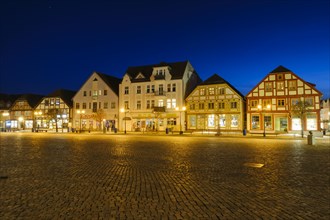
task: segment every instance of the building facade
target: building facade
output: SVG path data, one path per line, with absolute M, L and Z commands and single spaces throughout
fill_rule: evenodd
M 29 94 L 25 94 L 16 99 L 16 100 L 11 107 L 9 112 L 10 114 L 10 120 L 6 123 L 6 127 L 10 130 L 32 130 L 34 127 L 34 112 L 35 108 L 40 101 L 43 97 L 42 95 Z
M 74 130 L 78 130 L 99 131 L 103 129 L 110 131 L 115 130 L 118 125 L 119 104 L 118 93 L 118 89 L 121 79 L 101 73 L 97 72 L 93 72 L 91 75 L 82 86 L 73 98 L 73 117 L 72 126 Z
M 330 104 L 330 98 L 326 99 L 323 99 L 321 102 L 321 129 L 322 129 L 326 131 L 330 132 L 330 110 L 329 112 Z
M 242 132 L 244 125 L 244 110 L 245 106 L 244 97 L 237 89 L 218 75 L 215 74 L 197 86 L 190 95 L 186 98 L 187 118 L 187 129 L 191 131 L 213 131 L 218 133 L 225 132 Z
M 34 129 L 37 131 L 44 129 L 57 131 L 67 132 L 70 130 L 72 117 L 72 110 L 73 106 L 72 99 L 75 93 L 75 91 L 61 89 L 53 92 L 44 97 L 36 107 L 34 113 Z
M 201 80 L 197 73 L 188 61 L 181 62 L 167 63 L 163 62 L 159 64 L 133 67 L 128 68 L 119 87 L 120 113 L 120 121 L 119 126 L 120 130 L 135 131 L 163 131 L 167 129 L 174 131 L 181 131 L 185 130 L 185 113 L 184 109 L 185 103 L 185 98 Z
M 306 131 L 315 130 L 320 130 L 320 99 L 322 95 L 315 87 L 315 85 L 307 82 L 302 79 L 290 70 L 282 66 L 279 66 L 271 72 L 248 93 L 246 97 L 247 119 L 247 130 L 251 132 L 262 132 L 266 133 L 281 132 L 289 132 L 294 133 L 302 130 Z M 310 108 L 306 109 L 307 113 L 302 118 L 292 113 L 292 110 L 299 101 L 309 103 Z

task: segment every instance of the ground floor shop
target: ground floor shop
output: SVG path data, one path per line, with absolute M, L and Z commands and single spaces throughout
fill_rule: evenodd
M 266 132 L 294 132 L 303 130 L 306 131 L 315 131 L 320 129 L 319 124 L 320 126 L 319 119 L 319 114 L 311 112 L 302 118 L 292 116 L 288 113 L 264 113 L 266 114 L 260 113 L 247 113 L 247 130 L 251 132 L 255 132 L 259 131 Z
M 237 131 L 241 132 L 243 130 L 244 122 L 243 116 L 240 114 L 235 114 L 230 113 L 226 114 L 188 114 L 187 117 L 187 129 L 193 131 L 213 130 L 216 131 Z

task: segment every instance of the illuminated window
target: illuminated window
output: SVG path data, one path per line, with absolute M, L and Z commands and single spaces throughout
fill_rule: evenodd
M 277 90 L 284 90 L 284 81 L 280 81 L 282 82 L 277 82 Z
M 215 93 L 215 92 L 214 88 L 209 88 L 209 92 L 208 90 L 209 94 L 210 95 L 214 95 Z
M 162 100 L 158 100 L 158 107 L 163 107 L 164 105 L 164 101 Z
M 209 115 L 208 118 L 208 127 L 215 127 L 215 117 L 212 113 L 212 115 Z
M 252 129 L 259 129 L 260 128 L 259 117 L 260 116 L 252 116 L 252 123 L 251 121 L 252 125 Z
M 271 118 L 272 120 L 271 116 L 264 116 L 264 120 L 265 128 L 268 129 L 272 129 L 272 123 Z
M 301 119 L 299 118 L 293 118 L 292 121 L 292 130 L 297 130 L 295 131 L 300 130 L 301 130 Z
M 238 115 L 231 115 L 231 127 L 238 127 Z
M 176 108 L 176 99 L 172 99 L 172 108 Z
M 307 115 L 307 130 L 317 130 L 317 121 L 316 114 L 310 113 L 312 114 Z
M 205 90 L 206 89 L 202 88 L 200 90 L 200 95 L 205 95 Z
M 220 127 L 225 127 L 226 125 L 226 118 L 224 114 L 220 115 L 219 116 L 219 121 Z
M 168 109 L 171 108 L 171 99 L 167 99 L 167 107 Z
M 268 107 L 266 106 L 271 106 L 271 100 L 270 99 L 266 99 L 264 100 L 263 101 L 263 107 L 266 108 Z

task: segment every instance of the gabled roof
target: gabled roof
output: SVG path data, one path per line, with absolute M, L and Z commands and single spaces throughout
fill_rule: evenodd
M 21 95 L 21 96 L 17 98 L 16 102 L 19 101 L 27 101 L 30 106 L 30 107 L 34 109 L 40 101 L 40 100 L 45 97 L 43 95 L 33 94 L 25 94 Z
M 292 71 L 281 65 L 280 65 L 272 71 L 269 73 L 277 73 L 288 72 L 292 72 Z
M 69 90 L 63 89 L 58 89 L 60 90 L 56 90 L 46 96 L 47 97 L 57 97 L 61 98 L 71 109 L 73 107 L 73 103 L 72 99 L 73 97 L 76 93 L 76 91 Z
M 227 81 L 225 80 L 217 74 L 213 74 L 213 75 L 198 85 L 205 85 L 222 84 L 226 84 L 231 88 L 239 95 L 243 98 L 244 98 L 244 95 L 233 86 Z
M 16 99 L 22 95 L 19 94 L 14 94 L 16 95 L 10 94 L 6 94 L 0 93 L 0 109 L 9 109 L 16 100 Z
M 119 96 L 119 84 L 121 83 L 122 79 L 102 73 L 98 72 L 94 72 L 99 75 L 102 80 L 110 87 L 117 96 Z
M 128 67 L 126 71 L 126 72 L 129 76 L 132 82 L 150 81 L 150 78 L 155 67 L 167 67 L 167 65 L 170 69 L 170 74 L 172 75 L 172 79 L 182 79 L 184 73 L 189 61 L 185 61 L 181 62 L 174 62 L 170 63 L 162 62 L 158 64 L 155 64 L 142 66 Z M 144 79 L 138 78 L 137 80 L 136 76 L 141 73 L 146 77 Z

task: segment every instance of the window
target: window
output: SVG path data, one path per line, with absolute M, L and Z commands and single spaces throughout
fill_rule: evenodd
M 214 88 L 209 88 L 209 92 L 208 90 L 209 94 L 210 95 L 214 95 L 215 93 L 215 92 Z
M 171 84 L 167 84 L 167 92 L 171 92 Z
M 137 106 L 136 106 L 139 111 L 141 108 L 141 100 L 138 100 L 137 102 Z
M 266 129 L 272 129 L 272 125 L 271 116 L 264 116 L 264 125 Z
M 150 93 L 150 85 L 147 85 L 146 93 Z
M 45 101 L 45 106 L 49 106 L 49 100 L 47 98 Z
M 158 107 L 163 107 L 164 105 L 164 101 L 162 100 L 158 100 Z
M 76 109 L 80 109 L 80 104 L 78 103 L 76 103 Z
M 107 90 L 104 90 L 104 96 L 107 96 Z
M 82 103 L 82 109 L 86 109 L 87 107 L 86 103 Z
M 238 115 L 231 115 L 231 127 L 238 127 Z
M 298 104 L 299 100 L 300 99 L 294 98 L 296 99 L 291 99 L 291 105 L 293 106 Z
M 54 105 L 55 101 L 53 98 L 51 99 L 50 100 L 50 104 L 53 105 Z
M 172 108 L 176 108 L 176 99 L 172 99 Z
M 272 84 L 274 83 L 270 82 L 265 82 L 265 91 L 268 92 L 272 92 Z
M 258 100 L 251 100 L 251 107 L 258 107 Z
M 91 96 L 91 91 L 89 91 L 89 96 Z
M 220 102 L 219 105 L 219 109 L 225 109 L 225 103 L 224 102 Z
M 167 99 L 167 108 L 171 108 L 171 99 Z
M 284 79 L 283 74 L 277 74 L 277 80 L 283 80 Z
M 150 109 L 150 100 L 147 100 L 146 108 L 149 109 Z
M 288 81 L 289 90 L 291 91 L 295 91 L 297 87 L 297 85 L 295 84 L 297 84 L 296 80 L 292 80 Z
M 126 101 L 124 103 L 124 109 L 129 109 L 129 103 L 130 102 Z
M 299 118 L 292 118 L 292 130 L 301 130 L 301 119 Z
M 190 110 L 195 110 L 195 104 L 190 104 Z
M 83 96 L 87 96 L 87 91 L 83 91 Z
M 163 91 L 164 87 L 163 89 L 163 84 L 160 84 L 159 87 L 159 95 L 163 95 L 164 93 Z
M 60 105 L 60 100 L 61 99 L 57 98 L 55 100 L 55 105 Z
M 98 91 L 97 90 L 93 90 L 93 96 L 97 96 L 98 95 Z
M 277 102 L 277 106 L 280 107 L 284 107 L 285 105 L 285 100 L 283 99 L 278 99 Z
M 208 103 L 208 109 L 214 109 L 214 103 Z
M 129 94 L 129 87 L 125 87 L 124 94 Z
M 219 121 L 220 127 L 225 127 L 226 125 L 226 118 L 224 114 L 220 114 L 222 115 L 219 115 Z
M 225 88 L 219 88 L 219 95 L 224 95 L 225 93 Z
M 203 88 L 201 89 L 200 90 L 200 95 L 205 95 L 205 89 Z
M 137 94 L 141 94 L 141 86 L 137 86 L 137 91 L 136 92 Z
M 237 102 L 231 102 L 231 109 L 236 109 L 237 107 Z
M 104 102 L 104 106 L 103 107 L 104 109 L 108 109 L 108 102 Z
M 155 85 L 151 85 L 151 93 L 154 93 L 155 91 Z
M 251 121 L 252 125 L 252 129 L 259 129 L 260 128 L 259 117 L 260 116 L 252 116 L 252 123 Z
M 284 90 L 284 81 L 280 81 L 282 82 L 277 82 L 277 90 Z
M 97 111 L 97 102 L 93 102 L 92 107 L 93 105 L 92 110 L 95 114 Z
M 101 95 L 102 94 L 100 89 L 98 92 L 98 95 Z
M 89 109 L 91 109 L 91 103 L 89 101 Z
M 313 106 L 314 105 L 314 101 L 313 97 L 307 97 L 306 99 L 305 97 L 305 102 L 309 104 L 307 105 Z
M 151 108 L 154 108 L 155 106 L 155 100 L 151 100 Z
M 317 130 L 317 117 L 315 113 L 310 113 L 312 114 L 309 114 L 305 117 L 307 117 L 307 130 Z
M 199 109 L 204 109 L 204 103 L 199 103 Z
M 215 117 L 212 113 L 212 115 L 208 115 L 208 127 L 215 127 Z
M 176 90 L 176 84 L 174 82 L 172 85 L 172 92 L 175 92 Z
M 266 106 L 271 106 L 271 99 L 267 99 L 263 100 L 263 107 L 266 108 L 268 107 Z

